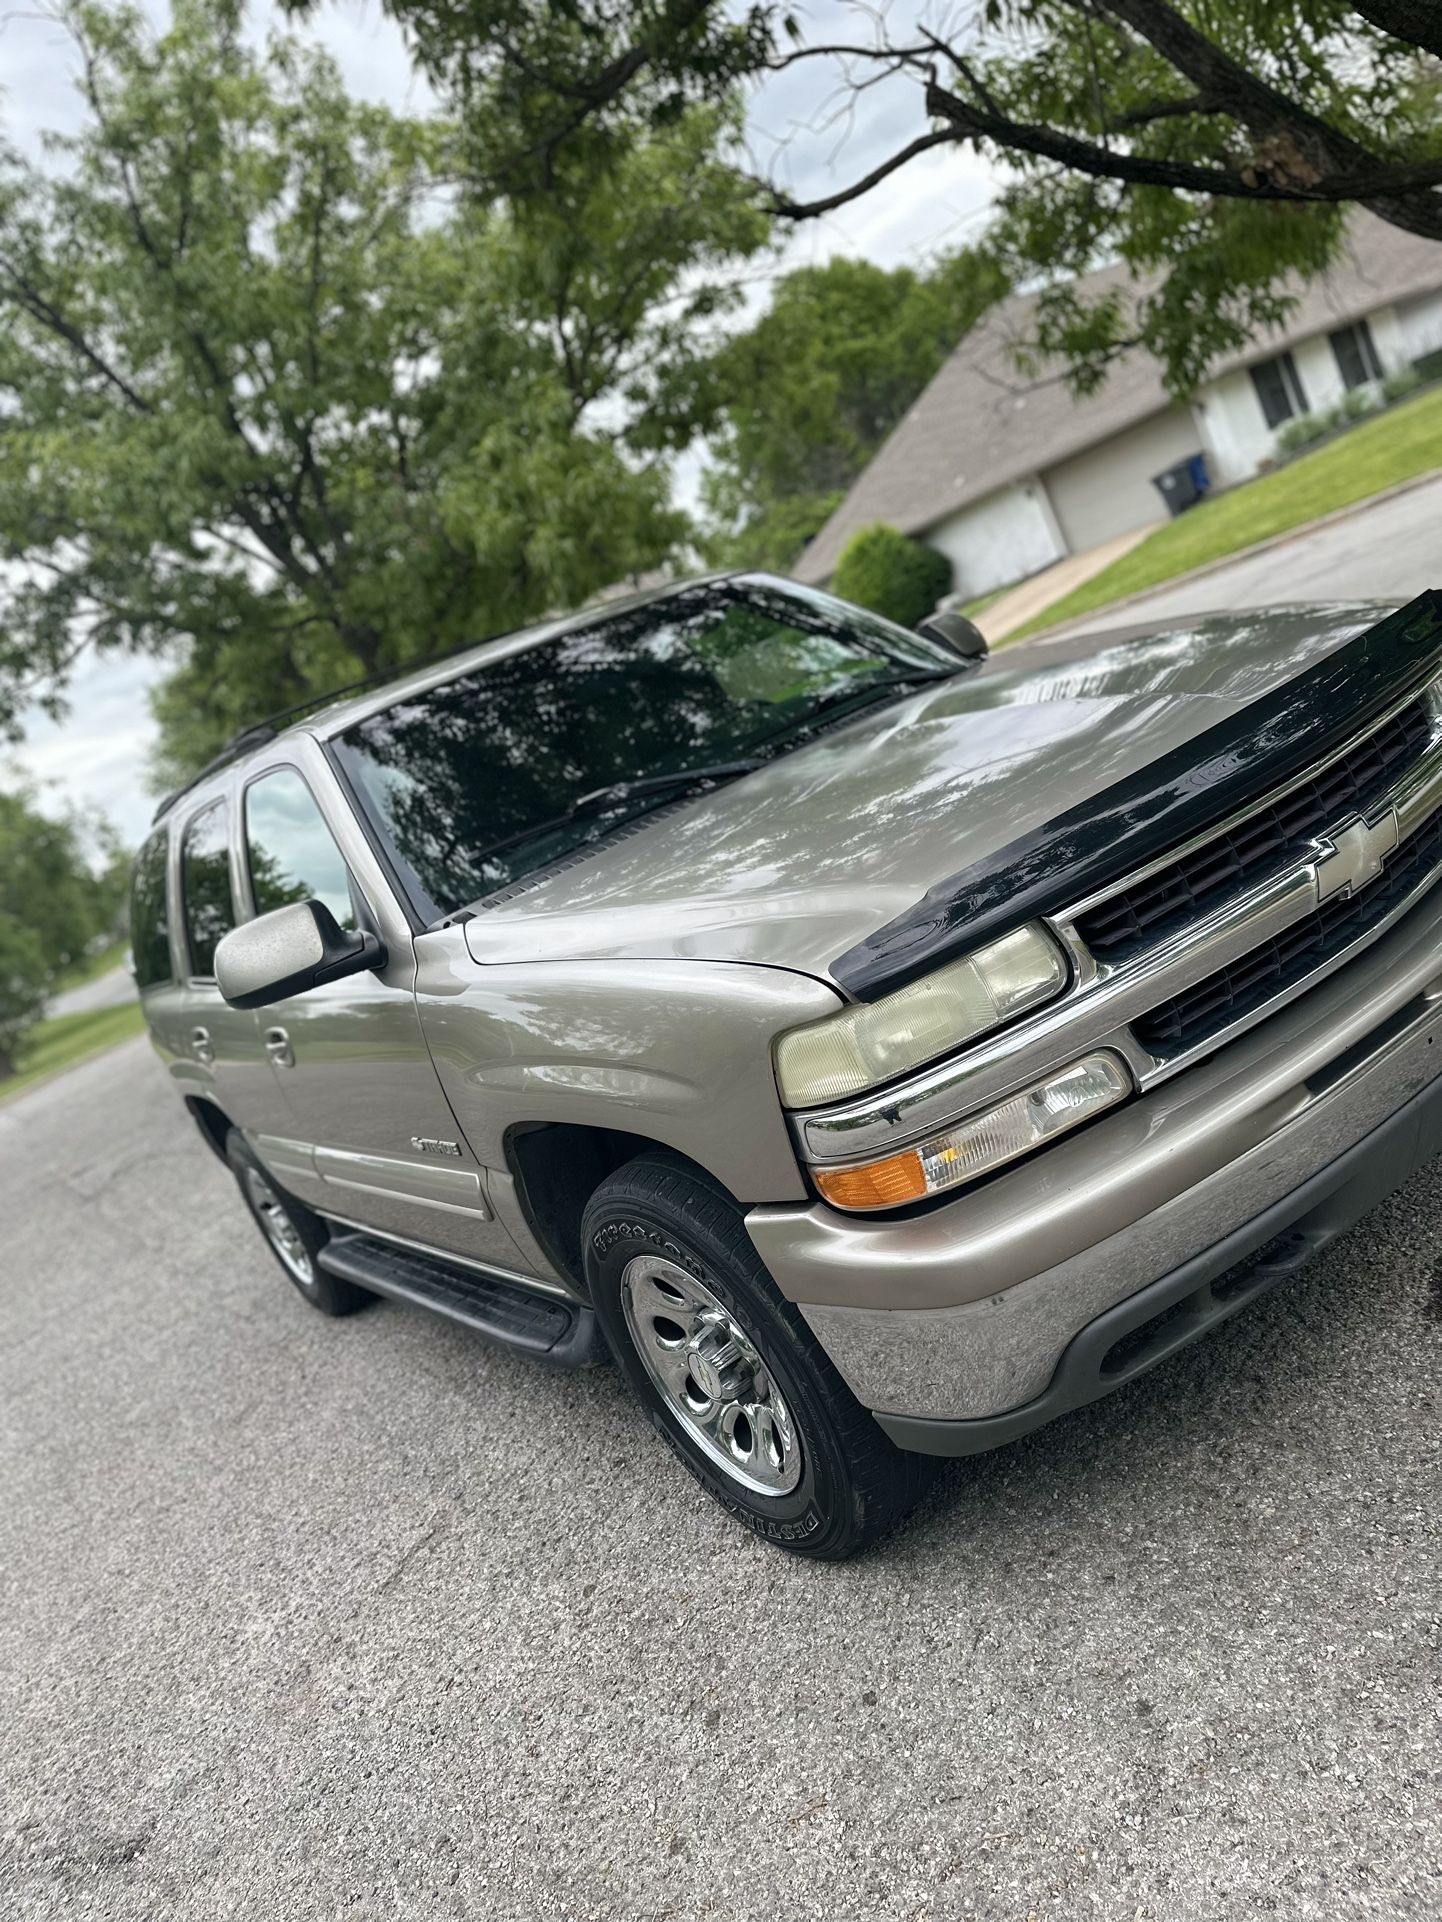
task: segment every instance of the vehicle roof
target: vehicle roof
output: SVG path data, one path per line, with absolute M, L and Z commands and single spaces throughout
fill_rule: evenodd
M 162 799 L 153 817 L 153 827 L 165 820 L 184 797 L 197 796 L 219 776 L 290 736 L 305 735 L 328 741 L 353 725 L 404 700 L 461 677 L 479 667 L 641 607 L 667 599 L 700 586 L 732 580 L 794 585 L 763 570 L 720 570 L 617 597 L 579 611 L 511 631 L 422 662 L 377 684 L 356 683 L 354 692 L 343 691 L 333 700 L 323 695 L 295 710 L 286 710 L 272 719 L 284 722 L 292 712 L 298 717 L 281 728 L 261 720 L 237 735 L 227 747 L 188 782 Z

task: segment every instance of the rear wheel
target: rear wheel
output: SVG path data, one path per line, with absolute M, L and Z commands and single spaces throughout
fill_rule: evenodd
M 227 1137 L 226 1155 L 246 1204 L 270 1250 L 299 1293 L 316 1309 L 333 1317 L 353 1313 L 375 1298 L 352 1283 L 325 1273 L 316 1260 L 329 1235 L 324 1221 L 277 1185 L 236 1128 Z
M 637 1158 L 601 1183 L 588 1205 L 583 1224 L 587 1271 L 597 1316 L 651 1420 L 693 1474 L 734 1518 L 779 1547 L 818 1559 L 842 1559 L 867 1545 L 906 1512 L 929 1478 L 930 1463 L 896 1449 L 844 1384 L 796 1308 L 781 1296 L 751 1243 L 740 1208 L 722 1188 L 690 1165 L 660 1153 Z

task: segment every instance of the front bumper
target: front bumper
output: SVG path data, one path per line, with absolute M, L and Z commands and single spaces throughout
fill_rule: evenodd
M 756 1246 L 782 1291 L 797 1304 L 852 1390 L 902 1445 L 951 1454 L 992 1447 L 1128 1379 L 1236 1308 L 1373 1205 L 1437 1150 L 1442 1082 L 1442 901 L 1426 901 L 1346 968 L 1240 1041 L 1030 1161 L 946 1205 L 906 1219 L 846 1216 L 823 1206 L 755 1208 L 747 1219 Z M 1209 1284 L 1290 1229 L 1299 1237 L 1287 1261 L 1260 1264 L 1251 1283 L 1214 1295 Z M 1128 1366 L 1102 1365 L 1121 1336 L 1184 1300 L 1164 1346 L 1130 1345 Z

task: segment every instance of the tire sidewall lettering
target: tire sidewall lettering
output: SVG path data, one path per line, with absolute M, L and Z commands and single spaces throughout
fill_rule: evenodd
M 676 1263 L 699 1280 L 708 1279 L 707 1270 L 688 1251 L 648 1223 L 616 1218 L 603 1224 L 591 1236 L 591 1250 L 598 1263 L 607 1264 L 619 1249 L 627 1258 L 646 1248 Z

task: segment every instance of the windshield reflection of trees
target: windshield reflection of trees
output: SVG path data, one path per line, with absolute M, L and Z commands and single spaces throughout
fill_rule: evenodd
M 840 620 L 823 601 L 749 583 L 746 587 L 698 586 L 501 659 L 362 722 L 343 742 L 404 855 L 440 908 L 479 898 L 592 838 L 627 810 L 553 827 L 483 861 L 477 857 L 488 844 L 551 822 L 584 795 L 615 784 L 749 755 L 762 743 L 769 754 L 834 690 L 900 672 L 945 672 L 947 662 L 925 643 L 862 614 Z
M 1357 627 L 1355 614 L 1327 623 L 1272 612 L 1251 621 L 1202 621 L 1157 642 L 1140 639 L 1049 665 L 1003 654 L 980 675 L 964 674 L 893 708 L 884 706 L 702 802 L 674 808 L 629 839 L 613 835 L 603 860 L 573 865 L 518 900 L 543 951 L 549 924 L 613 902 L 671 917 L 672 937 L 739 919 L 838 916 L 855 913 L 859 888 L 886 912 L 901 912 L 934 885 L 958 875 L 1164 755 L 1324 653 Z M 421 827 L 434 820 L 479 837 L 493 817 L 468 802 L 465 771 L 482 767 L 471 751 L 428 761 L 424 739 L 407 732 L 405 767 L 441 795 L 432 816 L 424 787 L 413 796 Z M 498 756 L 532 751 L 570 768 L 591 751 L 588 740 L 569 741 L 576 717 L 553 708 L 517 715 L 499 698 L 484 735 Z M 662 661 L 669 724 L 692 751 L 709 715 L 706 674 L 687 658 L 677 675 Z M 1006 872 L 1017 890 L 1056 869 L 1058 849 L 1039 842 L 1015 851 Z M 617 684 L 606 679 L 618 666 L 609 648 L 583 668 L 620 701 L 637 680 L 636 656 L 628 652 Z M 653 757 L 648 766 L 684 764 L 675 744 L 664 761 L 649 731 L 651 718 L 627 719 L 629 744 Z M 462 749 L 473 737 L 470 709 L 449 716 Z M 489 670 L 468 685 L 472 703 L 492 684 Z M 406 730 L 425 725 L 419 708 Z

